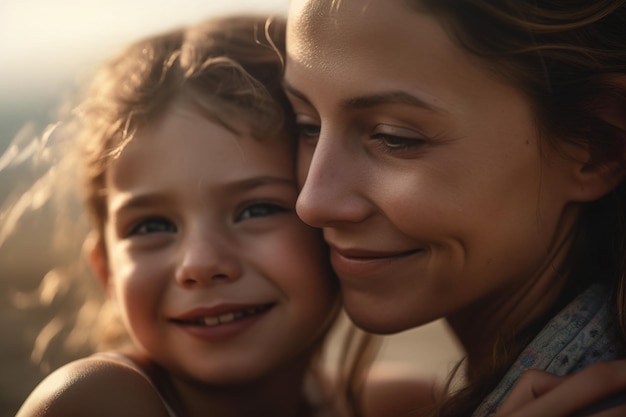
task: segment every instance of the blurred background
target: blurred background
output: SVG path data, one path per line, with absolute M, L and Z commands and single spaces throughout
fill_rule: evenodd
M 289 0 L 89 0 L 2 0 L 0 6 L 0 417 L 13 416 L 27 395 L 47 372 L 71 358 L 58 351 L 49 364 L 42 364 L 36 355 L 32 355 L 37 336 L 55 312 L 55 303 L 70 301 L 50 300 L 45 308 L 32 296 L 46 273 L 57 261 L 60 254 L 51 249 L 50 231 L 55 228 L 54 219 L 45 206 L 30 214 L 25 213 L 17 223 L 7 214 L 33 182 L 41 176 L 41 170 L 23 161 L 33 154 L 28 150 L 41 144 L 47 127 L 55 122 L 60 108 L 88 79 L 92 70 L 126 44 L 140 37 L 188 23 L 194 23 L 206 17 L 239 12 L 265 12 L 285 14 Z M 422 328 L 390 337 L 385 343 L 379 358 L 387 363 L 395 363 L 408 371 L 444 379 L 461 354 L 443 323 L 437 322 Z M 71 229 L 65 237 L 71 239 Z

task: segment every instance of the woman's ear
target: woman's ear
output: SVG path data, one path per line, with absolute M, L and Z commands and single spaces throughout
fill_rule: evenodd
M 83 256 L 86 258 L 90 265 L 92 270 L 105 289 L 108 285 L 109 281 L 109 272 L 106 252 L 103 240 L 99 234 L 93 231 L 88 235 L 83 244 Z
M 614 190 L 626 177 L 626 163 L 623 159 L 619 160 L 614 159 L 601 162 L 595 162 L 591 156 L 586 163 L 579 163 L 575 175 L 576 190 L 574 192 L 573 201 L 585 202 L 597 200 Z
M 590 107 L 590 113 L 594 116 L 588 128 L 588 141 L 586 146 L 578 146 L 573 151 L 574 158 L 582 162 L 577 169 L 576 179 L 579 190 L 578 201 L 592 201 L 600 198 L 610 192 L 620 184 L 626 177 L 626 76 L 620 76 L 609 79 L 605 89 Z

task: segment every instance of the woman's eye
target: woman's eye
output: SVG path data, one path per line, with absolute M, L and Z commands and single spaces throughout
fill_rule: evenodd
M 297 132 L 298 139 L 301 141 L 310 142 L 316 142 L 320 132 L 320 126 L 312 124 L 297 124 L 296 128 Z
M 136 235 L 145 235 L 157 233 L 176 233 L 177 229 L 176 225 L 170 221 L 164 218 L 150 218 L 141 221 L 134 225 L 128 234 L 129 236 Z
M 296 114 L 296 127 L 298 139 L 301 141 L 310 142 L 316 143 L 320 133 L 320 125 L 317 120 L 310 116 L 303 114 Z
M 375 141 L 379 141 L 381 145 L 389 152 L 395 152 L 419 149 L 427 143 L 423 135 L 408 129 L 391 126 L 377 126 L 375 132 L 371 134 L 370 138 Z
M 373 138 L 381 141 L 383 145 L 391 151 L 398 150 L 403 150 L 410 149 L 422 144 L 419 142 L 414 141 L 416 140 L 401 137 L 385 135 L 374 135 Z
M 261 203 L 257 204 L 253 204 L 246 207 L 238 214 L 235 220 L 240 221 L 259 217 L 263 217 L 270 216 L 275 214 L 290 211 L 286 208 L 275 204 L 267 203 Z

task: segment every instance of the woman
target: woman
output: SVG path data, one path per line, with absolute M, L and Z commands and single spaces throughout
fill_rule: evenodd
M 299 175 L 302 188 L 296 211 L 306 223 L 323 229 L 341 285 L 346 310 L 358 326 L 377 333 L 395 333 L 445 317 L 468 353 L 465 365 L 466 387 L 435 406 L 441 415 L 493 415 L 526 369 L 540 369 L 559 375 L 569 375 L 596 363 L 625 357 L 624 332 L 625 231 L 624 226 L 626 155 L 626 6 L 624 0 L 552 5 L 551 1 L 454 0 L 448 1 L 355 0 L 327 1 L 292 1 L 288 18 L 286 84 L 300 130 Z M 558 411 L 565 415 L 593 403 L 588 394 L 572 399 Z M 503 410 L 525 403 L 516 394 L 510 397 Z M 598 366 L 586 372 L 602 372 Z

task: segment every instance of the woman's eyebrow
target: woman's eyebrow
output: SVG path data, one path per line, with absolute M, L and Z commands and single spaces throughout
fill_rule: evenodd
M 312 105 L 312 104 L 308 98 L 304 94 L 294 87 L 290 85 L 287 81 L 283 80 L 282 85 L 284 90 L 289 94 L 293 96 L 310 105 Z
M 443 114 L 448 113 L 448 111 L 437 105 L 427 100 L 401 90 L 392 90 L 384 92 L 352 97 L 346 99 L 342 102 L 341 107 L 351 110 L 365 109 L 388 104 L 398 104 L 407 105 L 424 109 Z M 312 104 L 307 96 L 286 82 L 283 82 L 283 87 L 287 93 L 312 106 Z
M 446 110 L 418 96 L 399 90 L 393 90 L 385 92 L 370 94 L 349 98 L 343 101 L 342 107 L 349 109 L 364 109 L 382 105 L 395 104 L 407 105 L 424 109 L 439 113 L 448 113 Z

